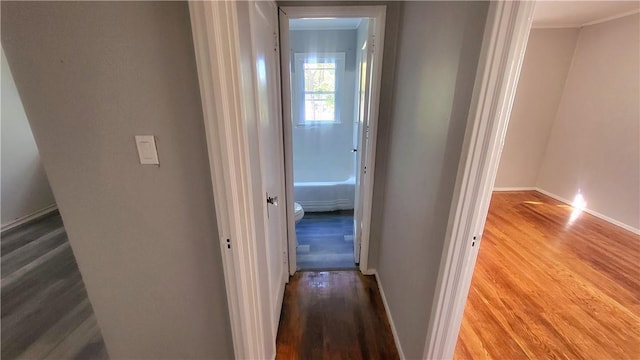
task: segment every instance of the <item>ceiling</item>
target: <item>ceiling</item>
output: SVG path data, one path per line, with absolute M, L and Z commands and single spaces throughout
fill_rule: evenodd
M 576 28 L 601 22 L 640 11 L 640 1 L 593 1 L 589 0 L 575 1 L 543 0 L 536 3 L 533 21 L 533 28 Z M 344 30 L 357 29 L 363 18 L 317 18 L 313 19 L 290 19 L 290 30 Z
M 312 19 L 290 19 L 289 26 L 290 30 L 348 30 L 357 29 L 362 19 L 363 18 L 316 18 Z
M 580 27 L 597 23 L 609 20 L 636 12 L 640 12 L 640 1 L 559 1 L 549 0 L 545 1 L 537 1 L 533 19 L 533 28 L 561 28 Z

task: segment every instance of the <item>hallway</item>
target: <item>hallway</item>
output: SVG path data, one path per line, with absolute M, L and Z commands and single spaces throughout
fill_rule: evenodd
M 286 287 L 277 340 L 277 352 L 276 359 L 318 359 L 337 358 L 360 359 L 399 359 L 398 354 L 375 277 L 362 275 L 359 271 L 310 271 L 296 273 Z

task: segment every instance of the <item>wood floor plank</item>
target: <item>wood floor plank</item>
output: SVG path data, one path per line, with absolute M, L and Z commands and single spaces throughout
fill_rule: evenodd
M 82 323 L 93 314 L 91 306 L 88 299 L 84 299 L 81 303 L 76 306 L 53 326 L 49 328 L 46 332 L 41 335 L 37 342 L 36 341 L 17 357 L 21 359 L 44 359 L 67 337 Z
M 277 341 L 277 359 L 399 359 L 391 330 L 377 285 L 375 277 L 362 275 L 359 271 L 310 271 L 296 273 L 286 287 Z
M 12 229 L 2 232 L 2 240 L 0 243 L 0 249 L 2 256 L 6 255 L 12 251 L 21 247 L 48 232 L 53 228 L 58 228 L 62 226 L 62 221 L 59 214 L 56 210 L 55 212 L 21 225 Z
M 1 291 L 0 355 L 2 359 L 107 359 L 108 355 L 98 327 L 78 268 L 59 214 L 54 214 L 33 221 L 2 233 L 0 241 L 2 250 L 1 279 L 0 283 Z
M 60 227 L 45 234 L 18 249 L 8 254 L 2 256 L 0 270 L 3 278 L 8 278 L 6 277 L 25 265 L 48 253 L 50 251 L 63 244 L 68 244 L 68 240 L 64 228 Z
M 97 342 L 102 342 L 101 337 L 97 322 L 93 314 L 92 314 L 87 318 L 55 347 L 47 356 L 47 358 L 56 359 L 73 359 L 84 349 L 86 345 Z
M 494 193 L 468 298 L 455 355 L 456 359 L 520 359 L 524 358 L 591 359 L 640 359 L 640 236 L 634 234 L 583 212 L 574 220 L 570 220 L 573 208 L 537 192 Z

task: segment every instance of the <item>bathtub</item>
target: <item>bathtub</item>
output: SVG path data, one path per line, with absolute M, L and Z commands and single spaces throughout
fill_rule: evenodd
M 341 182 L 294 182 L 294 191 L 295 201 L 301 204 L 305 212 L 318 212 L 340 210 L 349 210 L 354 209 L 355 197 L 355 176 Z

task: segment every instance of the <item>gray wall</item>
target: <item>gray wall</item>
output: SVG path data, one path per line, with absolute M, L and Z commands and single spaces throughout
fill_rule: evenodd
M 1 200 L 1 222 L 2 226 L 10 224 L 16 219 L 30 215 L 55 203 L 54 198 L 41 162 L 40 157 L 23 106 L 16 88 L 15 83 L 3 51 L 1 51 L 1 113 L 0 117 L 1 129 Z
M 533 29 L 530 34 L 519 80 L 495 183 L 495 188 L 535 187 L 549 137 L 562 95 L 580 29 Z
M 631 229 L 640 229 L 640 108 L 637 103 L 640 96 L 640 15 L 637 14 L 578 29 L 533 29 L 530 36 L 496 180 L 496 187 L 536 187 L 571 202 L 579 192 L 586 200 L 587 208 Z
M 295 80 L 295 60 L 293 54 L 298 53 L 322 53 L 341 52 L 345 53 L 345 71 L 341 88 L 337 91 L 342 94 L 341 99 L 337 99 L 340 106 L 340 122 L 335 124 L 298 125 L 298 112 L 294 110 L 293 128 L 292 126 L 293 148 L 294 181 L 301 182 L 344 181 L 355 175 L 353 144 L 354 110 L 354 97 L 356 78 L 356 50 L 357 30 L 297 30 L 290 32 L 292 74 Z M 294 108 L 299 104 L 293 104 Z
M 579 191 L 586 200 L 588 208 L 635 229 L 640 229 L 640 107 L 638 103 L 640 95 L 640 14 L 629 16 L 595 25 L 583 27 L 580 31 L 573 60 L 550 136 L 538 178 L 538 187 L 571 201 Z
M 207 155 L 203 121 L 187 3 L 165 2 L 129 3 L 68 2 L 64 3 L 2 2 L 2 42 L 63 218 L 77 260 L 110 355 L 113 359 L 136 358 L 231 358 L 233 353 Z M 139 165 L 133 137 L 137 134 L 157 135 L 160 167 Z
M 429 317 L 435 290 L 448 218 L 474 82 L 488 4 L 481 2 L 406 2 L 400 17 L 400 26 L 391 118 L 386 122 L 388 137 L 379 143 L 378 158 L 384 161 L 383 172 L 375 176 L 385 176 L 380 233 L 372 239 L 379 241 L 377 268 L 404 353 L 407 358 L 419 358 L 423 354 Z M 378 166 L 376 172 L 383 171 Z

